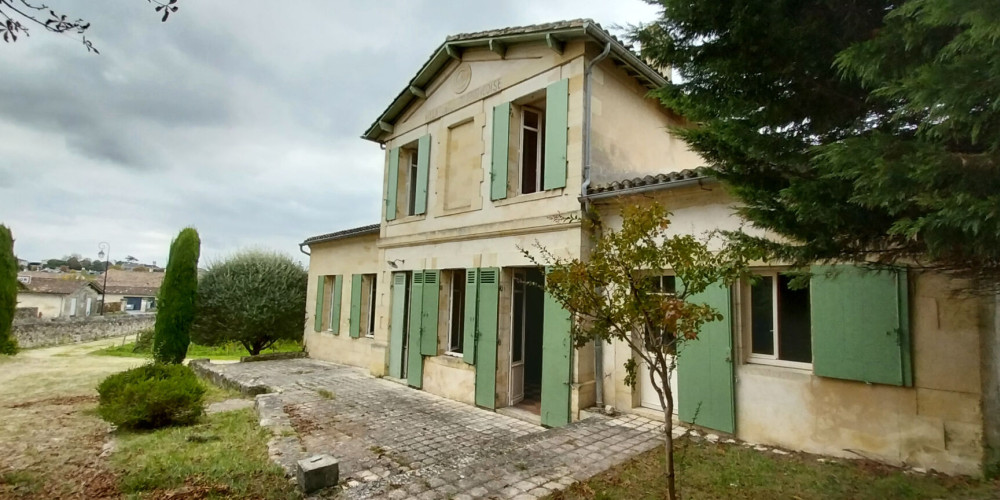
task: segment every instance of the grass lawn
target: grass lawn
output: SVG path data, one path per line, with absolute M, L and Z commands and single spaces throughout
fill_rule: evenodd
M 902 470 L 866 461 L 837 460 L 833 462 L 819 462 L 817 456 L 805 454 L 778 455 L 771 452 L 759 452 L 741 445 L 714 444 L 703 441 L 697 443 L 684 439 L 676 441 L 677 479 L 680 496 L 685 499 L 872 499 L 930 499 L 949 498 L 972 499 L 1000 498 L 1000 482 L 930 474 L 907 473 Z M 664 454 L 660 447 L 553 496 L 553 500 L 574 499 L 613 499 L 626 498 L 633 500 L 666 498 L 663 480 Z
M 152 494 L 158 498 L 168 498 L 170 493 L 180 498 L 245 498 L 276 499 L 299 498 L 297 491 L 284 477 L 282 469 L 269 460 L 266 445 L 269 433 L 259 426 L 252 409 L 219 413 L 205 416 L 200 424 L 186 427 L 176 427 L 147 432 L 120 432 L 117 448 L 111 459 L 111 466 L 118 478 L 120 491 L 130 497 L 140 498 Z
M 234 360 L 250 354 L 240 344 L 230 343 L 215 347 L 197 345 L 192 343 L 189 347 L 187 354 L 187 359 L 194 359 L 207 358 L 215 360 Z M 149 350 L 136 352 L 134 341 L 123 345 L 117 345 L 94 351 L 90 354 L 110 356 L 148 358 L 152 356 Z M 261 354 L 280 352 L 296 352 L 302 350 L 302 344 L 294 341 L 280 341 L 272 347 L 261 352 Z

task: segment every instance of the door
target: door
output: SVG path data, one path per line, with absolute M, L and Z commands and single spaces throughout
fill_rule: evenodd
M 389 376 L 397 379 L 405 377 L 406 341 L 406 327 L 408 319 L 407 311 L 408 301 L 408 288 L 409 284 L 406 272 L 393 273 L 391 294 L 392 300 L 390 320 L 389 363 Z
M 527 300 L 525 271 L 521 270 L 514 270 L 512 280 L 512 309 L 510 375 L 510 405 L 514 405 L 524 400 L 524 387 L 526 319 Z
M 661 403 L 655 390 L 646 365 L 645 361 L 640 361 L 638 374 L 640 389 L 640 405 L 645 408 L 662 411 Z M 670 388 L 674 398 L 673 414 L 677 414 L 678 410 L 677 373 L 676 369 L 671 373 L 670 382 Z M 662 381 L 658 375 L 656 375 L 657 385 L 662 388 Z M 667 355 L 668 363 L 673 356 Z
M 703 303 L 712 307 L 723 315 L 723 319 L 704 325 L 696 340 L 686 342 L 680 346 L 678 362 L 678 397 L 679 417 L 681 421 L 729 433 L 735 433 L 734 384 L 732 358 L 732 339 L 730 287 L 719 284 L 708 286 L 705 291 L 690 298 L 693 303 Z
M 496 374 L 497 366 L 499 283 L 499 268 L 479 268 L 478 273 L 478 281 L 476 325 L 476 369 L 475 402 L 479 406 L 495 410 L 496 402 Z
M 544 297 L 541 408 L 541 424 L 550 427 L 561 427 L 567 425 L 570 420 L 571 346 L 570 336 L 571 318 L 569 311 L 565 310 L 557 300 L 546 292 Z

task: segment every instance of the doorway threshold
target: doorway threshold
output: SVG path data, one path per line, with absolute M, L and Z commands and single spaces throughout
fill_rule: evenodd
M 497 413 L 529 423 L 534 425 L 541 426 L 541 420 L 540 415 L 516 406 L 507 407 L 496 409 Z

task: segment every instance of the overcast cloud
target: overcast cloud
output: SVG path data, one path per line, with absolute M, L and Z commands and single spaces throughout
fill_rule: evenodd
M 180 11 L 163 24 L 145 0 L 86 2 L 51 0 L 51 7 L 94 23 L 88 35 L 102 55 L 90 55 L 75 38 L 35 31 L 15 44 L 0 44 L 0 221 L 13 229 L 17 255 L 32 260 L 57 257 L 74 252 L 94 258 L 100 241 L 111 243 L 113 260 L 130 255 L 164 265 L 170 240 L 185 225 L 197 226 L 202 238 L 202 264 L 249 246 L 280 250 L 303 259 L 296 245 L 309 236 L 377 222 L 380 209 L 382 154 L 378 145 L 358 138 L 448 34 L 585 17 L 607 26 L 653 20 L 657 10 L 640 1 L 518 0 L 488 2 L 412 0 L 361 2 L 314 0 L 289 2 L 201 1 L 180 0 Z

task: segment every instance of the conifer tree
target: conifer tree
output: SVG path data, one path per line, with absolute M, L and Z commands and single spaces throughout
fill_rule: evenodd
M 770 0 L 693 2 L 682 0 L 650 1 L 664 8 L 660 20 L 632 31 L 646 58 L 679 72 L 678 80 L 657 92 L 665 106 L 686 117 L 693 125 L 674 131 L 702 156 L 742 203 L 742 214 L 756 226 L 782 237 L 780 242 L 732 235 L 770 250 L 772 257 L 802 266 L 826 260 L 901 262 L 978 278 L 980 286 L 996 287 L 1000 280 L 1000 103 L 1000 43 L 1000 3 L 959 0 L 927 0 L 851 2 Z
M 10 230 L 0 223 L 0 354 L 12 355 L 17 353 L 18 348 L 17 341 L 13 336 L 12 325 L 16 310 L 18 286 L 17 277 L 18 268 L 13 249 L 13 238 Z
M 182 230 L 171 246 L 164 278 L 157 299 L 158 310 L 154 330 L 153 349 L 154 361 L 164 363 L 180 363 L 184 360 L 190 341 L 190 331 L 195 318 L 198 271 L 198 263 L 200 252 L 200 239 L 196 229 L 188 227 Z

